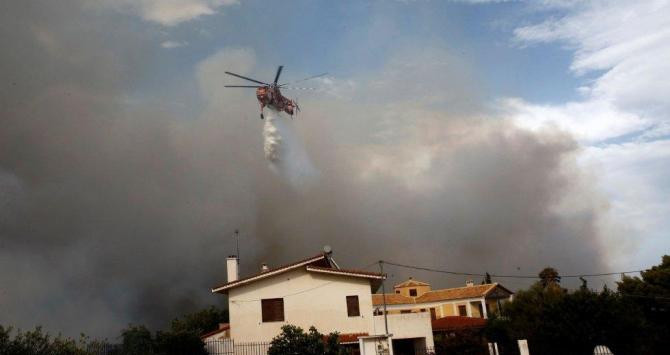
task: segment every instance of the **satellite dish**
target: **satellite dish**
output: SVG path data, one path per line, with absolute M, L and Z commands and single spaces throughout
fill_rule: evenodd
M 333 253 L 332 252 L 332 248 L 328 245 L 325 245 L 323 248 L 324 253 L 329 254 Z

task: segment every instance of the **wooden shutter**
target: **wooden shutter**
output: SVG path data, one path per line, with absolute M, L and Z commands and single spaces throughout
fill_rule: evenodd
M 358 296 L 346 296 L 347 308 L 347 312 L 349 317 L 355 317 L 360 316 L 359 303 Z
M 282 298 L 277 298 L 275 299 L 265 299 L 261 300 L 262 312 L 262 322 L 279 322 L 284 321 L 284 306 Z

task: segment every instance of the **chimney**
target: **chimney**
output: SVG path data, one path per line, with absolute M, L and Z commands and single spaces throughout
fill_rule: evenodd
M 239 260 L 237 256 L 235 255 L 230 255 L 227 259 L 227 282 L 231 282 L 235 281 L 239 279 L 239 273 L 238 266 Z
M 466 282 L 466 286 L 469 287 L 473 287 L 474 285 L 474 281 L 472 280 L 467 280 Z
M 269 269 L 268 265 L 266 263 L 262 263 L 261 268 L 261 273 L 267 272 Z

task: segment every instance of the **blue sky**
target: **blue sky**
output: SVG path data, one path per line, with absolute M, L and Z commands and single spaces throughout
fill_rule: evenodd
M 194 65 L 221 48 L 230 47 L 252 48 L 268 67 L 280 63 L 287 66 L 286 79 L 297 70 L 301 73 L 318 73 L 327 71 L 333 75 L 347 77 L 378 70 L 393 51 L 400 47 L 441 46 L 477 67 L 476 76 L 490 96 L 518 96 L 542 103 L 555 103 L 575 98 L 575 89 L 584 79 L 570 75 L 568 68 L 573 53 L 559 45 L 542 45 L 522 48 L 513 38 L 514 22 L 527 23 L 539 17 L 520 2 L 477 4 L 446 2 L 399 2 L 393 1 L 371 2 L 336 2 L 292 1 L 284 3 L 250 1 L 223 8 L 220 14 L 204 16 L 169 27 L 155 24 L 155 46 L 169 40 L 182 46 L 165 51 L 163 66 L 155 74 L 156 86 L 164 83 L 166 73 L 188 76 Z M 542 12 L 549 17 L 553 12 Z

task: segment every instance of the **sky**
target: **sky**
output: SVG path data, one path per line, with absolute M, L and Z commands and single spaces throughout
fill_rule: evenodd
M 670 168 L 670 80 L 670 1 L 372 1 L 114 0 L 67 0 L 48 2 L 27 0 L 0 3 L 0 120 L 0 322 L 26 328 L 41 324 L 51 331 L 113 338 L 129 323 L 160 327 L 179 314 L 212 304 L 225 306 L 225 297 L 209 293 L 211 287 L 225 280 L 225 256 L 234 253 L 233 230 L 241 229 L 241 273 L 254 273 L 262 261 L 274 266 L 316 254 L 326 244 L 333 246 L 335 260 L 350 267 L 368 267 L 378 259 L 458 271 L 533 274 L 548 264 L 567 274 L 638 270 L 657 264 L 670 248 Z M 303 111 L 293 120 L 282 116 L 286 165 L 275 166 L 264 158 L 263 128 L 253 92 L 223 88 L 227 84 L 244 84 L 224 70 L 270 81 L 278 65 L 284 65 L 283 82 L 327 72 L 326 76 L 302 83 L 316 90 L 284 92 L 299 101 Z M 412 276 L 443 287 L 463 285 L 466 279 L 390 268 L 390 283 Z M 589 287 L 611 286 L 616 277 L 590 278 Z M 524 280 L 498 280 L 513 290 L 529 286 Z M 301 164 L 291 164 L 295 151 L 302 157 Z M 305 164 L 310 166 L 309 174 L 300 174 Z

